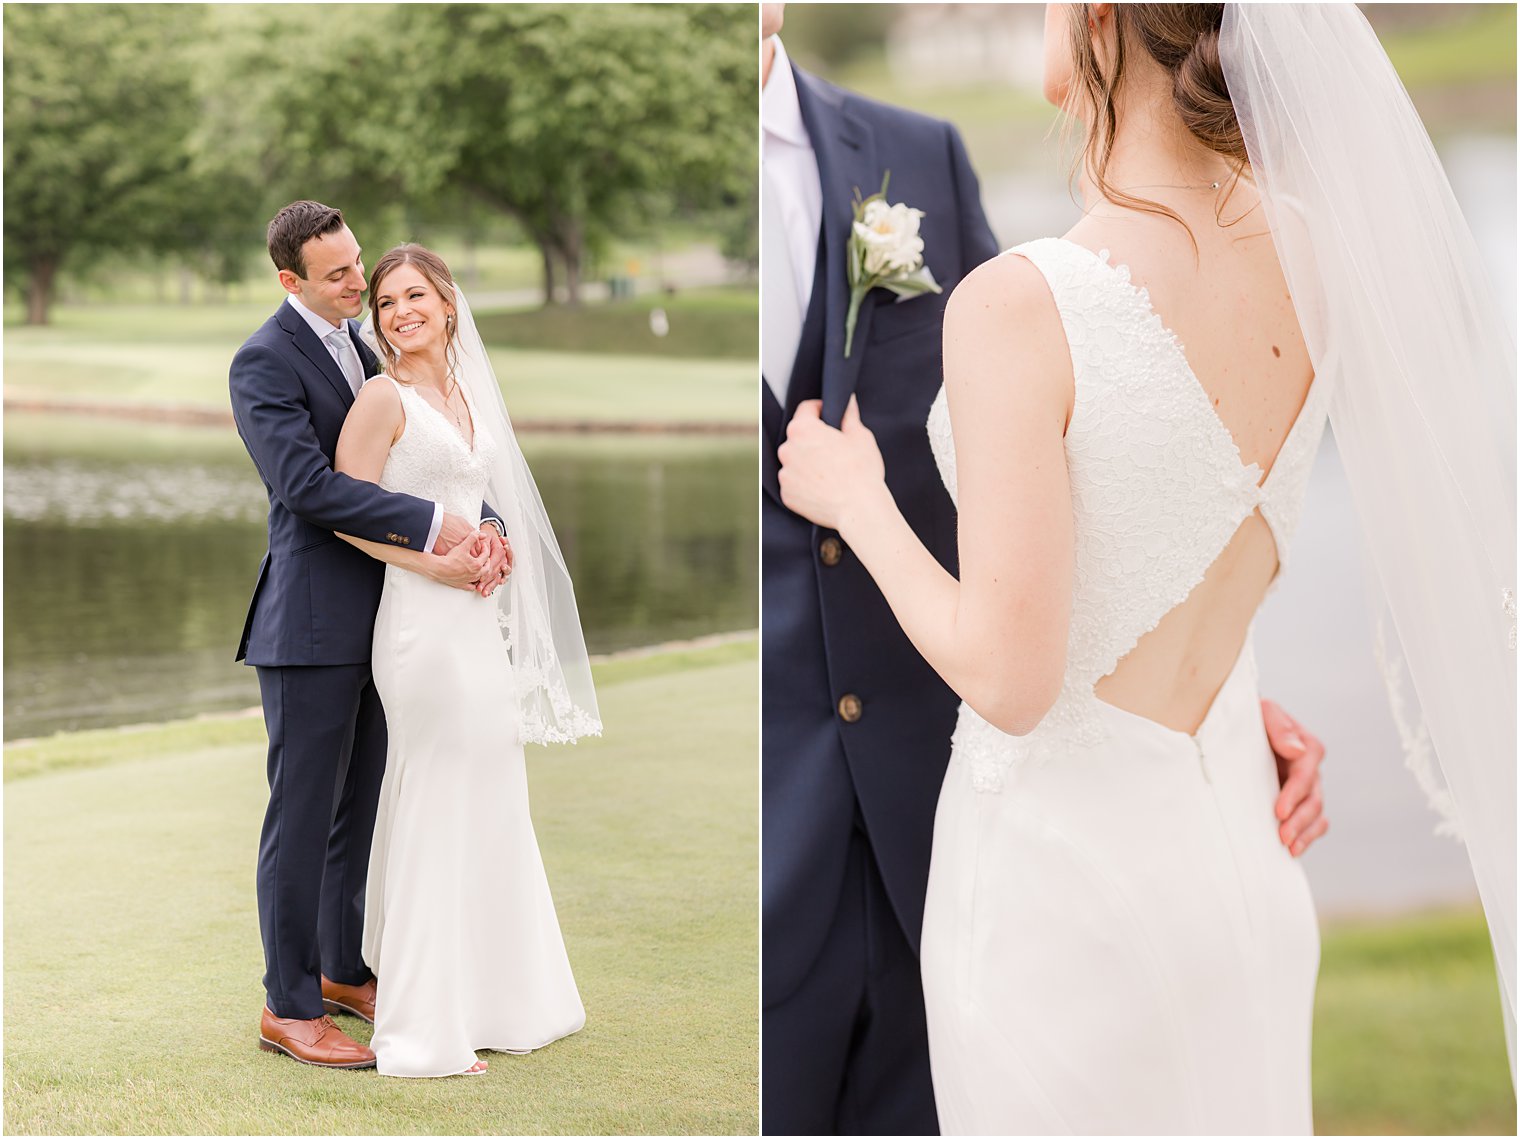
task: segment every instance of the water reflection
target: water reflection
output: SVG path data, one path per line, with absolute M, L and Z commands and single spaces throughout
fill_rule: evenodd
M 25 438 L 8 425 L 5 470 L 5 735 L 7 739 L 67 729 L 163 719 L 258 703 L 254 673 L 231 660 L 265 541 L 263 492 L 238 444 L 209 448 L 199 435 L 152 429 L 153 446 L 134 448 L 142 428 L 119 428 L 115 440 L 95 432 L 76 446 Z M 757 525 L 754 441 L 670 439 L 526 441 L 526 448 L 573 576 L 592 653 L 757 625 Z

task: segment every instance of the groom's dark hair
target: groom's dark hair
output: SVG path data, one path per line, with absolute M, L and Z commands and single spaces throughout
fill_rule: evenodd
M 345 223 L 341 211 L 314 201 L 302 200 L 285 205 L 272 219 L 266 232 L 269 253 L 277 269 L 292 271 L 304 281 L 307 267 L 302 252 L 304 244 L 313 238 L 325 236 L 342 228 Z

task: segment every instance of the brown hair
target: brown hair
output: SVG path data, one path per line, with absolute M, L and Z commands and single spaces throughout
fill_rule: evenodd
M 342 228 L 345 223 L 341 211 L 314 201 L 302 200 L 285 205 L 269 223 L 267 230 L 268 251 L 277 269 L 291 271 L 304 280 L 306 275 L 306 265 L 302 250 L 306 241 L 333 233 Z
M 1127 51 L 1143 50 L 1171 75 L 1173 104 L 1183 123 L 1200 144 L 1228 160 L 1236 179 L 1248 168 L 1248 155 L 1219 58 L 1218 39 L 1225 6 L 1221 4 L 1115 3 L 1113 7 L 1117 43 L 1109 74 L 1103 74 L 1091 36 L 1092 4 L 1076 4 L 1070 8 L 1070 38 L 1074 71 L 1063 110 L 1074 116 L 1078 100 L 1085 100 L 1091 112 L 1085 140 L 1072 167 L 1084 166 L 1102 194 L 1117 204 L 1172 218 L 1188 228 L 1175 212 L 1156 202 L 1130 195 L 1112 186 L 1105 178 L 1117 128 L 1116 98 L 1125 79 Z
M 447 265 L 439 255 L 416 243 L 404 243 L 386 252 L 372 270 L 368 285 L 371 324 L 387 372 L 394 376 L 399 354 L 383 335 L 378 312 L 379 286 L 392 271 L 404 265 L 413 265 L 446 303 L 452 304 L 455 293 L 454 279 Z M 451 374 L 457 365 L 457 320 L 451 317 L 446 325 L 446 357 Z

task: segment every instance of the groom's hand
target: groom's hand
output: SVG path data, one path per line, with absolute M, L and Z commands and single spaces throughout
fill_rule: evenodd
M 1272 701 L 1263 700 L 1261 704 L 1264 727 L 1277 762 L 1280 791 L 1275 807 L 1281 841 L 1296 858 L 1328 830 L 1328 821 L 1323 816 L 1322 788 L 1319 769 L 1325 753 L 1323 744 Z
M 425 559 L 422 572 L 438 583 L 464 590 L 473 590 L 489 559 L 488 549 L 484 538 L 472 530 L 470 534 L 472 540 L 459 542 L 446 554 L 439 556 L 431 556 Z
M 446 555 L 464 540 L 476 538 L 477 528 L 460 515 L 444 512 L 439 534 L 431 553 L 439 555 Z

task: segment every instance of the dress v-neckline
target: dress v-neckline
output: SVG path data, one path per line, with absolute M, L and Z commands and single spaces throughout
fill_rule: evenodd
M 1151 302 L 1148 289 L 1134 284 L 1132 271 L 1127 264 L 1115 264 L 1110 261 L 1107 249 L 1096 251 L 1069 238 L 1058 237 L 1049 239 L 1082 251 L 1108 272 L 1150 316 L 1174 351 L 1194 390 L 1222 438 L 1227 441 L 1242 471 L 1256 471 L 1255 481 L 1264 498 L 1268 495 L 1271 482 L 1279 467 L 1279 462 L 1302 425 L 1309 419 L 1310 406 L 1319 382 L 1319 376 L 1315 375 L 1306 391 L 1301 405 L 1264 471 L 1259 463 L 1246 461 L 1233 433 L 1217 411 L 1207 389 L 1198 377 L 1187 356 L 1180 339 L 1159 315 Z
M 465 404 L 471 427 L 471 438 L 466 440 L 459 428 L 446 417 L 443 412 L 433 405 L 417 392 L 413 391 L 418 401 L 430 410 L 448 429 L 451 434 L 465 447 L 468 454 L 475 456 L 478 433 L 474 410 L 462 385 L 457 385 Z

